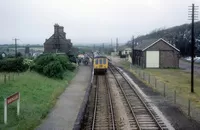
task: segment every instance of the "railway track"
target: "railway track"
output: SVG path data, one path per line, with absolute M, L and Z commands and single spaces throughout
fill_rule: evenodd
M 109 68 L 109 69 L 113 75 L 121 91 L 122 99 L 123 103 L 125 107 L 131 128 L 134 130 L 138 129 L 139 130 L 168 130 L 166 126 L 163 122 L 159 117 L 145 101 L 140 96 L 135 90 L 129 82 L 119 70 L 112 65 L 110 63 Z
M 97 84 L 95 90 L 95 96 L 94 107 L 93 116 L 92 125 L 91 129 L 94 130 L 115 130 L 114 112 L 113 109 L 112 100 L 109 87 L 108 86 L 108 82 L 106 76 L 107 75 L 102 75 L 104 76 L 96 76 L 96 82 Z

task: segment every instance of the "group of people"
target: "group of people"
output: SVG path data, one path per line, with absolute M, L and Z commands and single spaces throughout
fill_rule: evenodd
M 89 57 L 83 57 L 85 58 L 79 57 L 77 59 L 78 66 L 79 65 L 82 63 L 85 65 L 89 65 L 88 64 L 90 60 L 89 59 Z

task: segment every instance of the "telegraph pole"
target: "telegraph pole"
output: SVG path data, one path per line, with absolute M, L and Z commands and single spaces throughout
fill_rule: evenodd
M 118 38 L 116 38 L 116 53 L 118 49 Z
M 12 40 L 16 41 L 15 42 L 15 57 L 17 57 L 17 40 L 20 40 L 16 38 Z
M 111 48 L 112 46 L 112 38 L 111 40 Z
M 132 39 L 131 43 L 132 41 L 132 63 L 134 66 L 134 60 L 135 62 L 134 58 L 135 60 L 134 51 L 134 44 L 135 40 L 133 35 Z
M 195 46 L 195 42 L 194 29 L 194 20 L 197 20 L 198 17 L 197 12 L 198 14 L 197 8 L 198 10 L 198 6 L 195 6 L 193 3 L 192 6 L 189 6 L 189 20 L 190 20 L 192 21 L 191 26 L 191 93 L 194 93 L 194 54 L 195 48 L 194 50 Z
M 104 55 L 104 42 L 103 44 L 103 50 L 102 51 Z
M 95 43 L 93 46 L 93 52 L 95 52 Z

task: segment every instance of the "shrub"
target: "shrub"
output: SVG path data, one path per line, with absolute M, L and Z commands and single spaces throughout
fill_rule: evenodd
M 7 58 L 0 61 L 0 72 L 21 72 L 26 71 L 29 67 L 29 66 L 23 63 L 23 58 L 21 57 L 17 58 Z
M 69 62 L 69 59 L 67 55 L 48 54 L 43 54 L 39 56 L 34 60 L 35 62 L 36 63 L 30 66 L 30 70 L 34 70 L 38 72 L 39 73 L 44 74 L 44 75 L 49 77 L 60 78 L 62 79 L 63 77 L 64 71 L 68 70 L 72 70 L 71 71 L 75 69 L 76 67 L 76 66 Z
M 29 66 L 32 66 L 34 63 L 34 61 L 29 59 L 24 59 L 23 62 L 23 64 L 25 64 Z
M 51 62 L 45 66 L 43 70 L 43 74 L 49 77 L 58 78 L 63 79 L 63 73 L 64 73 L 61 63 L 58 61 L 53 61 Z
M 60 62 L 64 70 L 67 70 L 68 64 L 72 64 L 68 62 L 70 61 L 69 60 L 67 56 L 65 55 L 57 55 L 56 58 L 56 60 Z
M 39 56 L 34 60 L 35 62 L 35 67 L 34 67 L 37 72 L 42 73 L 43 73 L 43 68 L 48 64 L 53 61 L 55 61 L 55 59 L 54 55 L 48 54 L 44 54 Z
M 76 67 L 76 65 L 71 63 L 68 63 L 67 66 L 67 70 L 73 71 Z

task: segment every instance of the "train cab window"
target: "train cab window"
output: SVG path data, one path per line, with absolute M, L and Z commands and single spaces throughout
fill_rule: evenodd
M 103 64 L 106 64 L 106 59 L 103 59 Z
M 95 62 L 95 64 L 98 64 L 98 59 L 96 59 Z
M 102 64 L 102 59 L 99 59 L 100 64 Z

